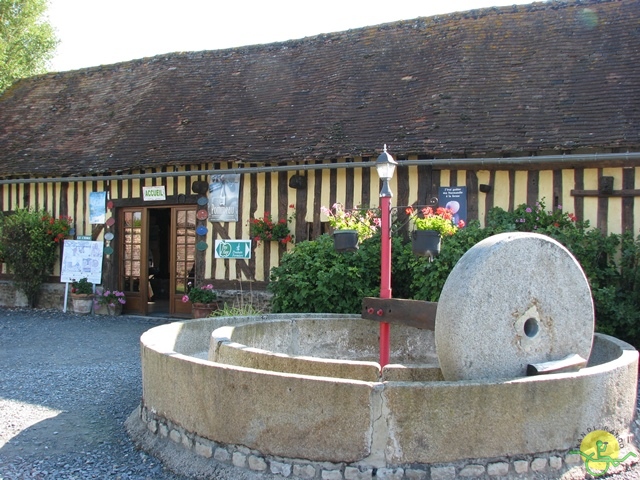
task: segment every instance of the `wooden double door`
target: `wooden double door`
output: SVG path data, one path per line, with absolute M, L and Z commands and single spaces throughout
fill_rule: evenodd
M 120 237 L 118 261 L 118 288 L 125 293 L 127 301 L 123 311 L 132 314 L 187 317 L 191 315 L 191 304 L 183 302 L 183 297 L 188 290 L 189 284 L 194 284 L 196 269 L 196 206 L 175 206 L 149 207 L 131 207 L 123 208 L 118 216 Z

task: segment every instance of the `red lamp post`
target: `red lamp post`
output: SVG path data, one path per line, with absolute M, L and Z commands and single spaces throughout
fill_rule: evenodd
M 376 169 L 379 177 L 382 182 L 382 187 L 380 193 L 381 225 L 381 266 L 380 299 L 392 299 L 391 278 L 391 201 L 392 193 L 389 187 L 389 180 L 393 177 L 397 163 L 387 151 L 385 144 L 383 151 L 378 158 L 376 162 Z M 389 363 L 390 339 L 390 323 L 380 322 L 380 364 L 382 368 Z

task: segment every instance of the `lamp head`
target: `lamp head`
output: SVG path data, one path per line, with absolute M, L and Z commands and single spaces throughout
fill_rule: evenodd
M 393 177 L 397 163 L 390 154 L 386 151 L 386 145 L 385 143 L 383 151 L 379 156 L 376 162 L 376 168 L 378 175 L 381 180 L 389 180 Z

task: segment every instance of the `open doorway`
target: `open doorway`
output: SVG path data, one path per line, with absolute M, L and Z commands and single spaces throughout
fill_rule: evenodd
M 170 263 L 171 213 L 171 208 L 149 208 L 148 213 L 148 221 L 149 229 L 147 250 L 148 254 L 148 275 L 149 279 L 147 291 L 148 315 L 167 315 L 170 311 L 170 280 L 171 276 Z
M 120 216 L 121 245 L 120 250 L 119 286 L 126 296 L 125 312 L 145 315 L 189 317 L 191 313 L 191 304 L 181 301 L 195 280 L 196 238 L 196 206 L 179 206 L 159 207 L 124 207 Z

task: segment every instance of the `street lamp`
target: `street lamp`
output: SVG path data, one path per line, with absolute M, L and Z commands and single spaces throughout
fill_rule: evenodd
M 379 177 L 382 182 L 382 187 L 379 195 L 380 199 L 381 221 L 381 266 L 380 299 L 392 299 L 391 282 L 391 209 L 390 203 L 392 194 L 389 186 L 389 182 L 393 177 L 397 163 L 387 151 L 385 143 L 383 151 L 379 156 L 376 162 L 376 169 Z M 380 362 L 381 368 L 387 365 L 389 361 L 390 339 L 390 325 L 386 322 L 380 322 Z

